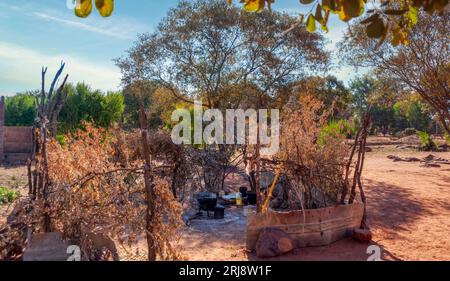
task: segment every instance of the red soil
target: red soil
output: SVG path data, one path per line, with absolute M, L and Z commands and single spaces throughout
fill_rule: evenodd
M 291 253 L 274 260 L 367 260 L 370 255 L 366 253 L 370 244 L 381 247 L 381 260 L 450 260 L 450 165 L 444 165 L 440 168 L 422 168 L 419 163 L 394 162 L 385 156 L 393 154 L 403 157 L 411 156 L 422 158 L 430 154 L 407 151 L 389 151 L 385 149 L 367 154 L 366 165 L 364 172 L 364 182 L 368 203 L 368 216 L 369 224 L 373 233 L 373 240 L 369 245 L 361 244 L 350 238 L 339 241 L 329 246 L 298 249 Z M 193 260 L 256 260 L 255 254 L 245 252 L 245 216 L 244 223 L 240 220 L 215 226 L 207 223 L 201 227 L 196 226 L 186 229 L 181 241 L 188 259 Z M 450 159 L 450 153 L 434 153 L 439 157 Z

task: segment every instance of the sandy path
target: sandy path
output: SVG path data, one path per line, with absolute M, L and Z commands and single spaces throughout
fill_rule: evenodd
M 368 158 L 365 178 L 368 201 L 369 222 L 374 232 L 374 240 L 398 258 L 405 260 L 450 260 L 450 165 L 444 165 L 440 168 L 423 168 L 417 163 L 393 162 L 385 157 L 389 153 L 377 153 Z M 414 157 L 423 158 L 430 153 L 414 153 Z M 450 159 L 450 153 L 438 153 L 439 157 Z M 395 153 L 399 156 L 410 156 L 412 153 Z

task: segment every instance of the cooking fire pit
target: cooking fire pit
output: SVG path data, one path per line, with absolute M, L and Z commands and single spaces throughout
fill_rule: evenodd
M 208 218 L 209 216 L 209 211 L 214 212 L 217 204 L 217 197 L 214 197 L 212 194 L 208 193 L 204 192 L 206 193 L 197 193 L 196 196 L 197 201 L 199 205 L 199 212 L 204 211 L 208 212 L 207 213 Z

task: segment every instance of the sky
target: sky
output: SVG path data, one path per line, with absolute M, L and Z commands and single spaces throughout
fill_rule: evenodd
M 125 54 L 126 50 L 130 48 L 140 33 L 152 32 L 164 17 L 170 8 L 176 7 L 178 0 L 153 0 L 149 1 L 135 0 L 115 0 L 115 7 L 114 14 L 108 18 L 102 18 L 96 10 L 86 19 L 76 17 L 67 4 L 71 0 L 41 0 L 37 1 L 23 0 L 0 0 L 0 95 L 12 95 L 19 92 L 40 88 L 40 76 L 42 66 L 48 66 L 47 80 L 52 79 L 62 60 L 66 63 L 65 73 L 69 73 L 69 83 L 84 82 L 90 84 L 92 88 L 104 91 L 114 91 L 120 89 L 120 71 L 112 60 Z M 341 39 L 347 25 L 333 17 L 329 24 L 330 32 L 324 36 L 329 40 L 327 46 L 328 50 L 334 50 L 336 43 Z M 312 6 L 301 5 L 297 0 L 277 0 L 273 6 L 275 10 L 282 11 L 295 15 L 308 12 Z M 333 69 L 330 73 L 347 83 L 352 76 L 351 70 L 345 66 Z

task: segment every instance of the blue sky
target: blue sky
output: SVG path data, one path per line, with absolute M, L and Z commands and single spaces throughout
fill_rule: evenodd
M 178 0 L 116 0 L 114 14 L 109 18 L 101 18 L 95 10 L 88 19 L 77 18 L 67 7 L 67 0 L 41 0 L 37 1 L 23 0 L 0 0 L 0 95 L 8 95 L 27 90 L 40 88 L 40 70 L 43 64 L 49 67 L 49 80 L 63 59 L 67 63 L 66 72 L 70 74 L 69 82 L 75 82 L 84 81 L 96 89 L 100 89 L 104 91 L 120 89 L 120 71 L 111 60 L 122 55 L 132 45 L 138 33 L 152 32 L 158 23 L 165 15 L 168 10 L 177 5 Z M 307 12 L 311 7 L 302 5 L 296 0 L 277 0 L 273 7 L 274 9 L 287 12 L 294 15 Z M 341 38 L 346 26 L 334 17 L 330 23 L 330 32 L 325 36 L 330 40 L 327 48 L 334 49 L 335 44 Z M 349 68 L 340 68 L 330 72 L 346 82 L 349 78 Z

